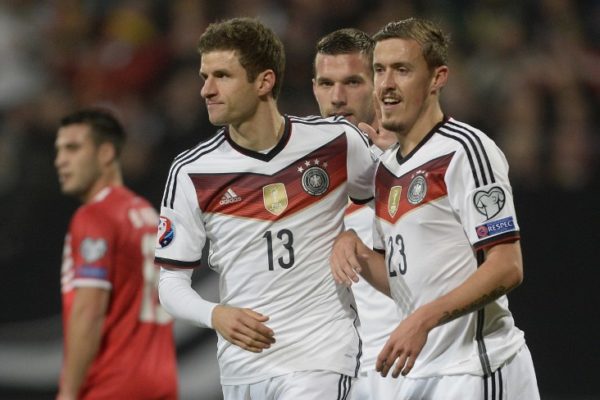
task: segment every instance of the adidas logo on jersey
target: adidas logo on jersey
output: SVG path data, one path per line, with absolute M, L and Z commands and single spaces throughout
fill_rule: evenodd
M 238 202 L 242 200 L 242 198 L 235 193 L 231 188 L 228 188 L 224 195 L 222 197 L 219 203 L 221 205 L 225 205 L 234 203 Z

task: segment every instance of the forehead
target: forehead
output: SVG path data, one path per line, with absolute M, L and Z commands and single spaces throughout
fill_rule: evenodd
M 209 73 L 212 71 L 225 69 L 230 70 L 238 69 L 243 69 L 239 61 L 239 56 L 236 50 L 214 50 L 201 54 L 201 60 L 200 71 L 204 73 Z
M 392 38 L 376 42 L 373 56 L 375 64 L 390 64 L 402 62 L 409 62 L 414 63 L 418 61 L 425 61 L 420 44 L 413 39 L 408 39 Z
M 73 124 L 65 126 L 59 128 L 57 134 L 55 143 L 57 148 L 69 144 L 82 144 L 86 142 L 92 142 L 92 138 L 90 132 L 90 127 L 85 124 Z
M 366 74 L 370 75 L 371 71 L 371 66 L 366 56 L 358 52 L 354 53 L 333 55 L 318 53 L 315 59 L 315 69 L 317 77 L 327 77 L 334 74 L 340 76 Z

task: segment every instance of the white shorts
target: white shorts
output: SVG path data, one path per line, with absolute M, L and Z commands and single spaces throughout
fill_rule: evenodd
M 381 374 L 373 369 L 367 372 L 361 372 L 353 384 L 352 393 L 352 400 L 371 400 L 394 399 L 399 391 L 404 378 L 401 374 L 398 378 L 393 378 L 389 373 L 387 377 L 382 377 Z
M 393 399 L 404 400 L 462 400 L 467 399 L 480 400 L 539 400 L 540 397 L 531 355 L 526 345 L 525 345 L 500 368 L 494 372 L 492 376 L 485 377 L 472 375 L 454 375 L 416 379 L 406 377 L 402 384 L 399 394 Z
M 320 400 L 324 399 L 339 400 L 351 400 L 350 394 L 354 378 L 334 372 L 317 370 L 319 371 L 304 371 L 296 372 L 275 377 L 251 384 L 237 385 L 222 385 L 224 400 Z

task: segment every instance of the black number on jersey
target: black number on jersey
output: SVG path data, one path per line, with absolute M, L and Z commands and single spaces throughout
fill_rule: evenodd
M 283 229 L 276 233 L 276 237 L 281 240 L 283 246 L 288 252 L 288 256 L 286 261 L 283 256 L 277 259 L 278 263 L 281 268 L 288 269 L 292 267 L 295 261 L 294 257 L 293 240 L 293 235 L 291 231 L 287 229 Z M 272 231 L 268 231 L 262 236 L 266 239 L 267 243 L 269 270 L 274 270 L 273 245 L 273 236 L 271 232 Z
M 399 233 L 394 239 L 392 236 L 388 237 L 388 257 L 387 261 L 389 272 L 389 276 L 393 277 L 397 276 L 396 268 L 392 264 L 392 257 L 397 249 L 401 257 L 401 259 L 397 266 L 398 272 L 403 275 L 406 273 L 407 267 L 404 242 L 403 238 Z

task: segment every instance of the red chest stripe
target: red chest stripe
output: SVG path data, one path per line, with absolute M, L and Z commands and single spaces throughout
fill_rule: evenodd
M 382 165 L 378 168 L 376 179 L 375 211 L 377 216 L 394 224 L 406 213 L 439 198 L 447 195 L 447 189 L 444 179 L 446 171 L 454 153 L 452 153 L 430 161 L 411 171 L 399 177 L 394 176 L 389 170 Z
M 271 175 L 267 175 L 248 172 L 235 173 L 189 174 L 195 187 L 199 205 L 203 213 L 217 213 L 240 217 L 268 220 L 276 220 L 297 212 L 317 202 L 341 185 L 347 180 L 346 160 L 347 148 L 345 135 L 342 135 L 331 142 L 301 157 L 283 169 Z M 311 182 L 315 185 L 307 191 L 303 185 L 303 180 Z M 315 194 L 310 194 L 311 189 Z

